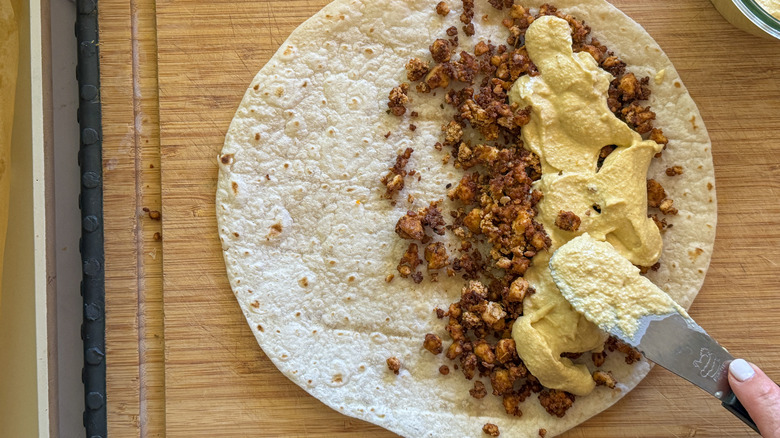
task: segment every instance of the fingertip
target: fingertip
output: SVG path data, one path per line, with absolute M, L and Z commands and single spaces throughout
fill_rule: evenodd
M 757 366 L 741 359 L 735 359 L 729 365 L 728 377 L 731 388 L 739 401 L 749 413 L 763 436 L 767 437 L 780 438 L 780 397 L 780 387 Z
M 729 365 L 729 375 L 735 379 L 739 382 L 745 382 L 753 378 L 756 374 L 754 367 L 749 363 L 743 359 L 739 358 L 732 361 Z

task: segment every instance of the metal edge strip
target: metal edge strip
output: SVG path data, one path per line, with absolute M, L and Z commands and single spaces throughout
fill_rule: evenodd
M 75 31 L 78 44 L 78 55 L 77 76 L 79 91 L 78 119 L 80 127 L 80 144 L 78 159 L 81 172 L 81 192 L 79 198 L 82 222 L 82 236 L 80 242 L 83 273 L 81 287 L 83 299 L 83 321 L 81 331 L 84 346 L 84 364 L 82 375 L 85 391 L 85 409 L 83 419 L 87 438 L 105 438 L 107 434 L 105 339 L 105 292 L 102 172 L 102 117 L 100 97 L 98 9 L 97 0 L 77 0 L 77 15 Z

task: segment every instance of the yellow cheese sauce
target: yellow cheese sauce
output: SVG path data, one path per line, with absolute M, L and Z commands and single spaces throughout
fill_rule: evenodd
M 546 16 L 535 20 L 526 33 L 526 49 L 541 75 L 521 77 L 510 91 L 510 101 L 532 108 L 531 122 L 522 129 L 523 145 L 540 157 L 543 175 L 533 186 L 545 195 L 537 206 L 538 218 L 553 241 L 549 252 L 536 255 L 524 277 L 537 291 L 524 300 L 524 315 L 516 320 L 512 330 L 518 353 L 530 371 L 545 387 L 567 391 L 577 395 L 586 395 L 596 386 L 586 366 L 561 357 L 564 352 L 576 353 L 601 350 L 606 336 L 597 326 L 588 321 L 565 300 L 553 281 L 548 266 L 550 253 L 578 235 L 587 232 L 595 239 L 610 242 L 620 254 L 634 264 L 648 266 L 658 261 L 662 247 L 660 232 L 647 213 L 646 174 L 651 159 L 663 146 L 645 139 L 612 114 L 607 105 L 608 89 L 612 76 L 598 67 L 596 61 L 587 52 L 573 53 L 570 28 L 566 21 L 556 17 Z M 554 225 L 559 211 L 571 211 L 582 220 L 577 231 L 564 231 Z M 608 145 L 618 145 L 598 170 L 597 161 L 601 148 Z
M 662 315 L 678 312 L 687 317 L 685 310 L 675 303 L 670 296 L 656 286 L 648 279 L 640 275 L 640 270 L 617 252 L 613 246 L 606 242 L 597 241 L 586 233 L 570 241 L 558 249 L 550 260 L 549 265 L 552 277 L 567 301 L 590 321 L 606 331 L 610 331 L 616 327 L 628 337 L 633 337 L 638 329 L 638 318 L 649 315 Z

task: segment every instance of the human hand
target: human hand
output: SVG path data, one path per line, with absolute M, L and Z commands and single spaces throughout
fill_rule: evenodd
M 734 394 L 750 415 L 758 427 L 761 434 L 764 438 L 780 438 L 780 387 L 755 365 L 749 363 L 742 359 L 736 359 L 729 364 L 729 383 Z

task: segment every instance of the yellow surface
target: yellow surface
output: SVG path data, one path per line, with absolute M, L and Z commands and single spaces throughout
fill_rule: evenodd
M 10 157 L 11 139 L 14 116 L 14 108 L 19 51 L 18 18 L 11 0 L 0 0 L 0 260 L 2 258 L 7 227 L 9 193 L 10 195 Z M 0 304 L 2 295 L 0 294 Z
M 29 28 L 29 4 L 23 3 L 20 13 L 20 37 L 21 45 L 12 141 L 11 160 L 14 164 L 11 170 L 11 189 L 9 227 L 10 232 L 6 241 L 2 283 L 2 306 L 0 310 L 0 389 L 0 437 L 33 437 L 38 435 L 38 414 L 36 346 L 35 270 L 34 259 L 32 145 L 31 69 Z

